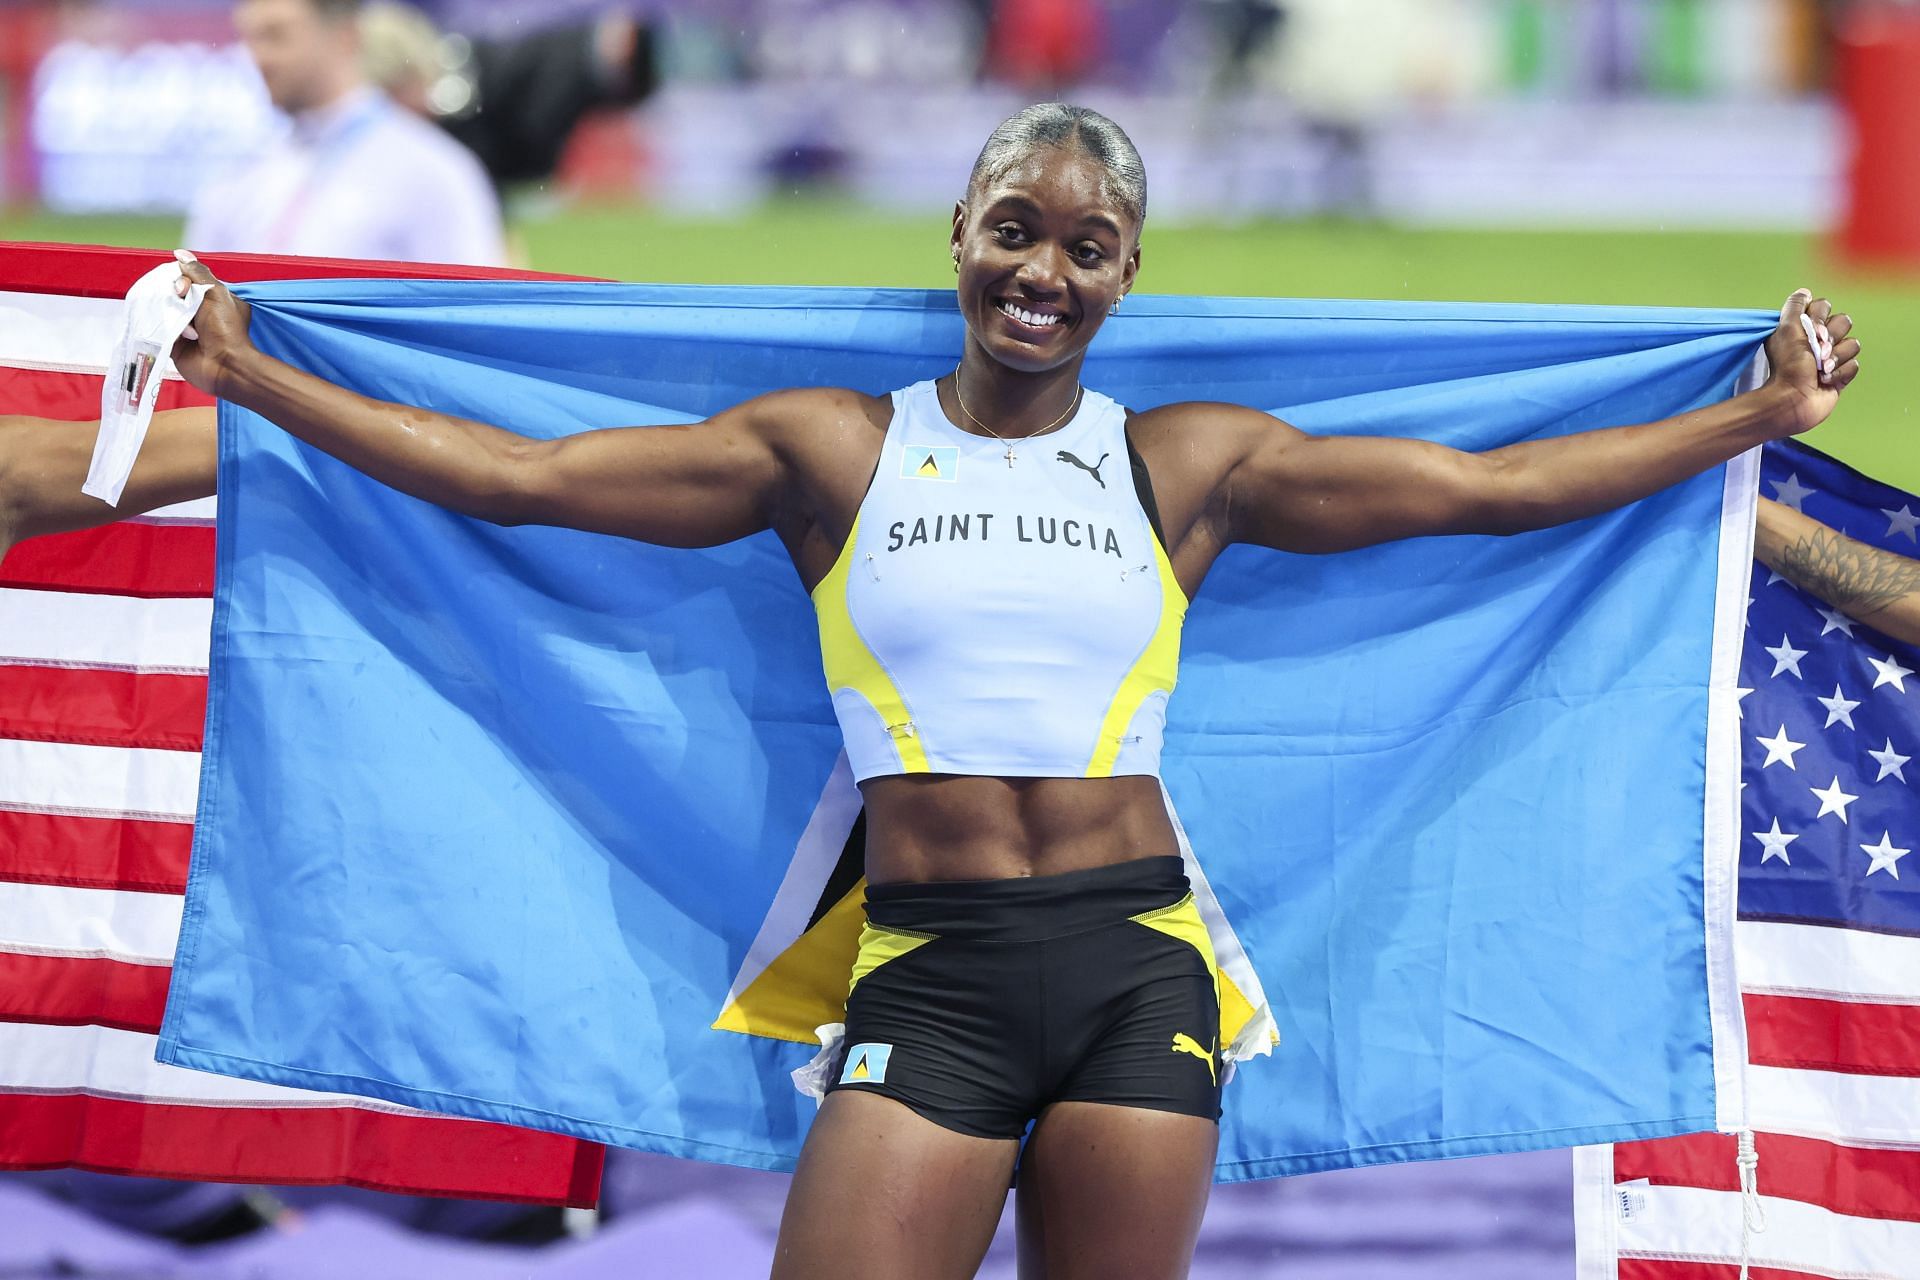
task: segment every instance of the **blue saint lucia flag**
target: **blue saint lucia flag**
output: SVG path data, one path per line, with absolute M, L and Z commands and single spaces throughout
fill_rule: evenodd
M 757 1167 L 789 1168 L 816 1107 L 793 1083 L 839 1012 L 859 912 L 857 796 L 846 779 L 805 593 L 771 534 L 694 552 L 546 528 L 496 529 L 403 496 L 223 405 L 215 633 L 197 842 L 160 1057 L 177 1064 Z M 1169 724 L 1164 778 L 1198 868 L 1229 988 L 1224 1029 L 1237 1069 L 1228 1088 L 1219 1173 L 1230 1180 L 1384 1161 L 1622 1140 L 1710 1128 L 1737 1115 L 1741 1032 L 1727 966 L 1737 822 L 1737 675 L 1755 473 L 1746 458 L 1616 513 L 1528 536 L 1431 538 L 1326 558 L 1231 548 L 1193 601 Z M 605 425 L 686 423 L 774 387 L 839 384 L 880 393 L 951 369 L 964 333 L 951 296 L 907 291 L 334 281 L 248 285 L 255 339 L 270 353 L 360 391 L 551 437 Z M 1760 313 L 1137 297 L 1094 343 L 1086 381 L 1134 408 L 1198 398 L 1261 406 L 1310 431 L 1426 437 L 1471 450 L 1674 414 L 1730 395 L 1774 320 Z

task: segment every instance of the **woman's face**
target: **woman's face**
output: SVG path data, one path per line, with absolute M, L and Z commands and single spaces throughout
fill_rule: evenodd
M 1139 266 L 1138 223 L 1109 195 L 1106 172 L 1099 162 L 1076 150 L 1040 146 L 955 208 L 952 237 L 960 308 L 973 337 L 992 358 L 1017 370 L 1035 372 L 1057 367 L 1083 353 L 1115 300 L 1130 288 Z

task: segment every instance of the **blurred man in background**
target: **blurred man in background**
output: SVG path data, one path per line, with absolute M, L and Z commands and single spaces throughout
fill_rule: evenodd
M 258 67 L 273 104 L 291 118 L 291 128 L 259 157 L 203 187 L 192 203 L 184 235 L 195 249 L 502 266 L 506 258 L 498 199 L 475 157 L 437 128 L 398 106 L 367 82 L 362 65 L 359 0 L 237 0 L 235 26 Z

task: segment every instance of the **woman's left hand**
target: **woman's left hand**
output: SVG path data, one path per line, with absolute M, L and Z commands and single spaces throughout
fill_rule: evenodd
M 1820 424 L 1833 412 L 1841 393 L 1859 373 L 1860 343 L 1850 337 L 1852 321 L 1845 313 L 1836 313 L 1828 299 L 1813 297 L 1810 290 L 1797 290 L 1783 305 L 1780 322 L 1764 348 L 1772 371 L 1765 388 L 1777 395 L 1780 405 L 1782 435 L 1803 433 Z

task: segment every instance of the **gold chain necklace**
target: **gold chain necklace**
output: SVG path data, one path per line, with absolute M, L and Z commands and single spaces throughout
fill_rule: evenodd
M 960 390 L 959 370 L 955 369 L 953 383 L 956 402 L 964 415 L 975 425 L 991 437 L 1006 445 L 1005 458 L 1010 469 L 1016 460 L 1016 456 L 1013 441 L 1001 435 L 972 413 L 965 403 Z M 1061 426 L 1076 410 L 1084 394 L 1084 386 L 1076 383 L 1076 391 L 1066 411 L 1047 426 L 1022 439 L 1030 439 L 1047 434 Z

